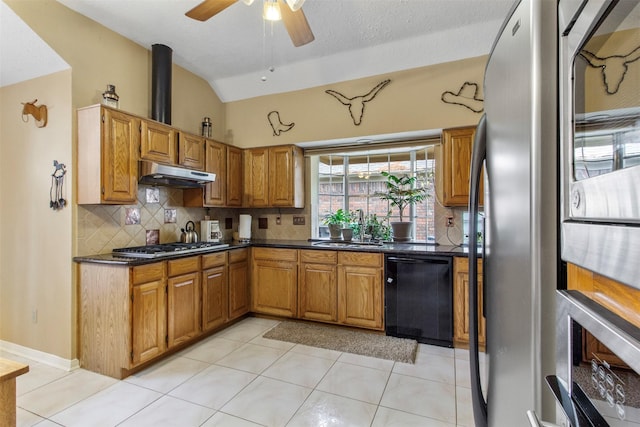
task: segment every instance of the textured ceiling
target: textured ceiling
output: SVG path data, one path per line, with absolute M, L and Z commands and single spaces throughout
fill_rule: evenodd
M 224 102 L 294 90 L 486 54 L 490 51 L 491 45 L 514 0 L 307 0 L 303 8 L 316 40 L 306 46 L 294 48 L 282 23 L 264 24 L 260 0 L 249 6 L 239 1 L 204 23 L 186 17 L 184 13 L 201 0 L 57 0 L 63 4 L 121 34 L 148 49 L 157 42 L 173 48 L 173 62 L 206 79 Z

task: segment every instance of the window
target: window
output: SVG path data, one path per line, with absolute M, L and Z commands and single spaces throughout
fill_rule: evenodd
M 324 238 L 329 236 L 328 229 L 321 221 L 325 216 L 341 208 L 351 213 L 360 209 L 366 217 L 375 215 L 387 224 L 391 221 L 399 221 L 399 209 L 390 206 L 388 201 L 380 199 L 378 194 L 386 191 L 386 178 L 380 173 L 387 172 L 400 176 L 405 175 L 418 177 L 417 185 L 427 188 L 429 196 L 422 202 L 414 206 L 408 206 L 404 211 L 404 221 L 414 221 L 413 239 L 419 241 L 434 241 L 435 230 L 434 225 L 434 205 L 435 201 L 434 180 L 434 145 L 386 150 L 319 155 L 311 156 L 312 168 L 312 184 L 315 188 L 314 195 L 314 223 L 318 226 L 313 230 L 314 237 Z

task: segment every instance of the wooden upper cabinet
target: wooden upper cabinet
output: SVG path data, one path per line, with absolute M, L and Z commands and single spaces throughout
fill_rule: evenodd
M 227 148 L 225 144 L 210 140 L 205 140 L 205 171 L 216 174 L 215 182 L 207 183 L 204 192 L 204 202 L 205 206 L 224 206 L 226 203 L 227 167 Z
M 227 146 L 226 170 L 227 174 L 226 179 L 226 206 L 242 206 L 243 200 L 243 184 L 244 180 L 243 167 L 243 153 L 241 149 L 235 147 Z
M 269 206 L 268 194 L 269 164 L 269 148 L 256 148 L 245 151 L 245 186 L 244 190 L 246 200 L 245 204 L 251 207 L 265 207 Z
M 303 154 L 302 149 L 295 146 L 283 146 L 269 148 L 269 202 L 270 206 L 279 207 L 289 207 L 304 208 L 304 193 Z
M 204 170 L 205 166 L 205 140 L 203 137 L 182 132 L 178 132 L 178 164 L 190 168 L 198 170 Z
M 442 137 L 442 143 L 436 151 L 436 189 L 438 198 L 444 206 L 467 206 L 469 201 L 470 170 L 472 150 L 476 127 L 468 127 L 448 129 L 443 130 Z M 480 205 L 483 205 L 483 180 L 481 176 L 480 187 Z
M 302 149 L 292 145 L 250 149 L 245 151 L 245 202 L 250 207 L 291 207 L 300 208 L 304 207 L 304 161 Z
M 126 204 L 137 203 L 137 164 L 140 140 L 140 119 L 130 115 L 98 105 L 78 110 L 78 204 Z
M 141 120 L 140 158 L 167 164 L 176 164 L 176 130 L 170 126 L 155 121 L 147 120 Z

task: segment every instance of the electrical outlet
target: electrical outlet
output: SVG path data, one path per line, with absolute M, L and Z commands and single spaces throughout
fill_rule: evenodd
M 276 223 L 277 225 L 281 225 L 281 218 L 279 215 L 276 219 Z
M 225 218 L 225 229 L 227 229 L 228 230 L 233 228 L 233 219 L 231 218 Z
M 37 319 L 38 315 L 37 309 L 33 309 L 35 310 L 32 310 L 32 321 L 34 324 L 37 323 Z
M 261 229 L 268 229 L 268 218 L 258 218 L 258 228 Z
M 303 216 L 293 216 L 293 225 L 305 225 L 305 217 Z
M 454 224 L 454 218 L 452 217 L 447 217 L 446 222 L 446 226 L 448 227 L 452 227 Z

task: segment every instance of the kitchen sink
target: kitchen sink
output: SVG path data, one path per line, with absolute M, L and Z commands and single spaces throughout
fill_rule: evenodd
M 381 247 L 384 243 L 374 242 L 359 242 L 337 241 L 319 241 L 312 243 L 313 246 L 317 246 L 339 248 L 372 248 Z

